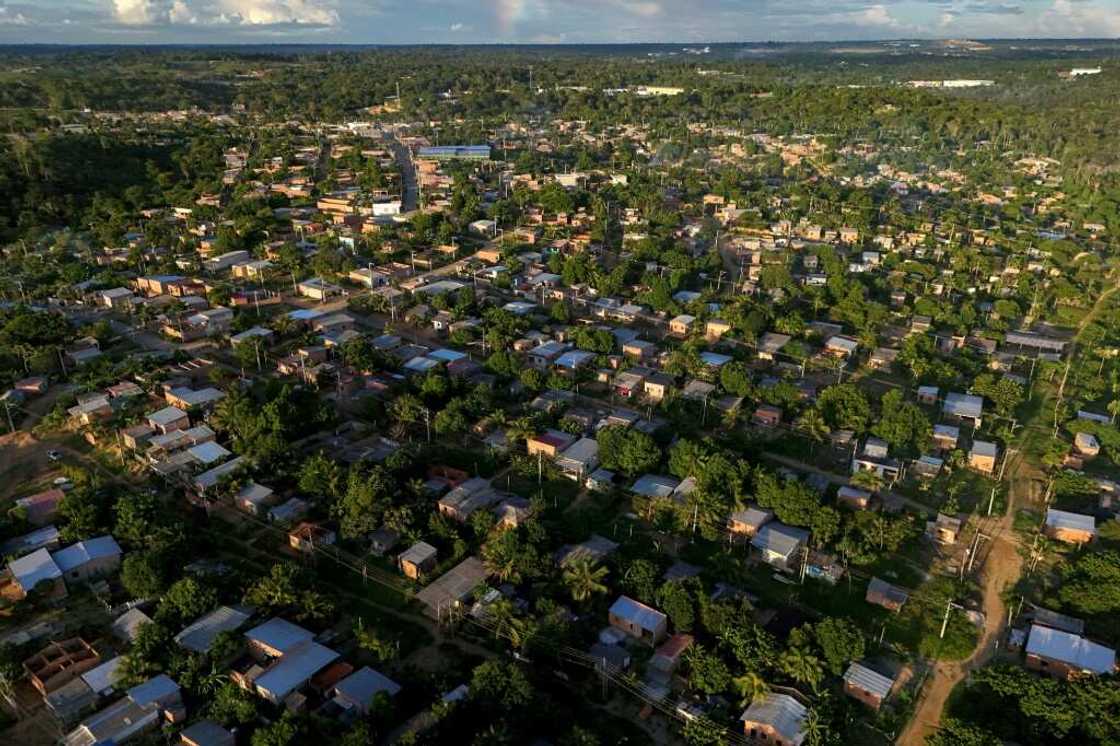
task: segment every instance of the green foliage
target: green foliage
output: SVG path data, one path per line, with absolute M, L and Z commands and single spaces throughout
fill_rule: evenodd
M 534 694 L 532 685 L 520 667 L 513 663 L 505 663 L 494 659 L 483 663 L 476 667 L 471 675 L 470 692 L 471 698 L 481 702 L 486 706 L 493 709 L 511 711 L 528 705 Z
M 813 636 L 822 653 L 831 673 L 835 675 L 842 674 L 848 663 L 861 659 L 865 651 L 865 640 L 863 634 L 857 626 L 847 619 L 840 617 L 827 617 L 813 626 Z
M 606 468 L 618 471 L 629 476 L 635 476 L 654 470 L 661 461 L 661 450 L 652 437 L 641 431 L 619 425 L 603 428 L 597 435 L 600 462 Z
M 901 391 L 892 388 L 880 399 L 880 416 L 871 429 L 872 433 L 881 438 L 894 448 L 914 454 L 922 452 L 932 436 L 932 427 L 923 410 L 914 403 L 905 401 Z
M 831 385 L 819 394 L 817 405 L 831 430 L 852 430 L 858 434 L 864 432 L 871 417 L 871 407 L 866 397 L 858 388 L 851 384 Z
M 1115 614 L 1120 611 L 1120 553 L 1115 550 L 1085 552 L 1066 565 L 1063 570 L 1061 584 L 1058 590 L 1059 599 L 1076 614 L 1083 615 Z

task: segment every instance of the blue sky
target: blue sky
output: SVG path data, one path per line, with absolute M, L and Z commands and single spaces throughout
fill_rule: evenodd
M 280 42 L 340 43 L 568 43 L 861 40 L 891 38 L 1028 37 L 1120 37 L 1120 0 L 4 0 L 0 0 L 0 43 L 51 42 L 169 43 Z

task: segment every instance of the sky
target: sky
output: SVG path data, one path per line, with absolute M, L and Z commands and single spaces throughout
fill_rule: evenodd
M 0 0 L 0 43 L 359 43 L 382 44 L 443 43 L 566 43 L 810 41 L 916 38 L 1120 38 L 1120 0 Z

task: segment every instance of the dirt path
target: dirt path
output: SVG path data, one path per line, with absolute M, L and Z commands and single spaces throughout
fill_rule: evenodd
M 1021 455 L 1029 427 L 1025 428 L 1017 443 L 1018 455 L 1009 473 L 1008 509 L 1003 517 L 989 527 L 991 546 L 983 565 L 982 574 L 984 626 L 977 648 L 969 659 L 962 662 L 936 664 L 911 719 L 896 742 L 900 746 L 923 746 L 927 737 L 937 730 L 947 701 L 953 690 L 971 671 L 984 665 L 992 658 L 1007 626 L 1007 610 L 1002 597 L 1003 592 L 1019 580 L 1023 563 L 1012 527 L 1018 506 L 1031 501 L 1034 484 L 1045 478 L 1045 474 Z M 1114 285 L 1099 295 L 1093 307 L 1081 318 L 1072 341 L 1076 344 L 1085 329 L 1102 311 L 1108 298 L 1120 289 L 1120 285 Z M 1040 407 L 1040 416 L 1045 417 L 1051 396 Z M 1075 349 L 1071 348 L 1069 355 L 1075 355 Z

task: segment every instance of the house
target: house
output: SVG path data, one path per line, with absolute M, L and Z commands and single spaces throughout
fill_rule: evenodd
M 189 726 L 180 732 L 180 743 L 184 746 L 235 746 L 235 737 L 232 733 L 211 720 L 201 720 Z
M 27 522 L 35 526 L 43 526 L 52 521 L 57 514 L 59 505 L 65 496 L 65 492 L 61 489 L 56 488 L 18 499 L 13 504 L 24 512 Z
M 637 395 L 643 390 L 645 378 L 645 375 L 634 371 L 623 371 L 616 375 L 612 384 L 613 389 L 616 395 L 623 398 L 631 398 Z
M 773 427 L 777 426 L 781 423 L 782 415 L 782 410 L 778 407 L 773 405 L 763 404 L 756 409 L 752 416 L 752 424 L 764 427 Z
M 120 567 L 122 551 L 111 535 L 105 535 L 78 542 L 53 554 L 52 559 L 67 582 L 84 582 L 115 571 Z
M 549 458 L 556 458 L 576 441 L 576 437 L 558 430 L 548 430 L 547 432 L 527 438 L 526 443 L 527 452 L 530 457 L 540 455 Z
M 934 386 L 919 386 L 916 397 L 919 404 L 928 405 L 935 405 L 940 395 L 940 391 L 938 387 Z
M 657 345 L 648 341 L 635 339 L 622 344 L 622 353 L 627 356 L 635 359 L 639 362 L 645 362 L 656 356 L 658 351 Z
M 96 295 L 98 305 L 107 308 L 115 310 L 126 310 L 132 305 L 135 299 L 132 291 L 126 288 L 120 287 L 99 291 Z
M 877 438 L 868 438 L 860 454 L 853 457 L 851 465 L 851 473 L 855 475 L 862 471 L 872 471 L 885 481 L 893 483 L 901 474 L 902 464 L 888 455 L 888 443 Z
M 300 552 L 307 553 L 312 553 L 317 546 L 332 545 L 336 540 L 336 535 L 334 531 L 318 524 L 307 522 L 302 522 L 292 529 L 288 535 L 290 547 Z
M 337 684 L 334 689 L 334 702 L 340 705 L 344 710 L 354 709 L 364 717 L 369 712 L 377 695 L 383 692 L 390 697 L 394 696 L 401 690 L 401 686 L 389 678 L 367 666 L 363 666 Z
M 855 510 L 865 510 L 869 508 L 871 500 L 871 493 L 846 485 L 839 487 L 837 495 L 837 501 L 842 505 Z
M 762 526 L 751 540 L 751 545 L 760 552 L 763 561 L 783 571 L 791 571 L 798 567 L 801 559 L 800 554 L 803 548 L 807 545 L 809 534 L 807 530 L 793 527 L 772 521 Z
M 774 515 L 772 511 L 750 506 L 745 510 L 733 512 L 728 519 L 728 530 L 733 534 L 748 537 L 754 537 L 763 526 L 773 519 Z
M 656 645 L 667 635 L 668 618 L 664 613 L 622 594 L 611 606 L 608 613 L 609 624 L 630 636 L 652 645 Z
M 855 353 L 859 346 L 858 340 L 842 335 L 832 335 L 825 343 L 824 352 L 835 357 L 847 357 Z
M 253 611 L 252 607 L 230 606 L 223 605 L 201 617 L 186 627 L 174 638 L 176 643 L 188 650 L 197 653 L 208 653 L 220 633 L 236 631 L 252 616 Z
M 477 510 L 488 507 L 500 501 L 501 495 L 492 488 L 488 480 L 481 478 L 473 478 L 459 485 L 438 501 L 437 506 L 441 514 L 460 522 L 466 522 Z
M 970 423 L 973 428 L 979 428 L 982 422 L 983 410 L 983 400 L 980 396 L 950 392 L 945 397 L 942 407 L 943 415 L 956 421 L 964 421 Z
M 145 624 L 151 623 L 152 619 L 139 608 L 132 608 L 115 619 L 110 626 L 110 630 L 113 636 L 119 640 L 128 643 L 135 641 L 141 627 Z
M 539 370 L 548 370 L 558 358 L 570 348 L 570 345 L 556 341 L 548 341 L 530 350 L 527 356 L 529 364 Z
M 804 723 L 808 715 L 808 709 L 791 695 L 771 691 L 761 697 L 756 698 L 744 712 L 740 719 L 743 724 L 744 733 L 749 743 L 770 746 L 801 746 L 805 738 Z
M 696 317 L 688 314 L 683 314 L 673 317 L 669 322 L 669 333 L 674 336 L 685 337 L 690 333 L 692 326 L 696 322 Z
M 894 348 L 878 347 L 871 354 L 868 361 L 868 367 L 874 370 L 888 368 L 894 364 L 899 354 L 899 350 Z
M 878 712 L 884 700 L 889 696 L 894 684 L 893 679 L 883 675 L 857 662 L 852 662 L 843 676 L 845 693 Z
M 869 583 L 864 599 L 869 603 L 875 604 L 894 612 L 898 613 L 908 599 L 908 593 L 902 589 L 892 585 L 874 576 Z
M 932 437 L 935 448 L 941 451 L 947 451 L 956 449 L 960 432 L 958 427 L 950 425 L 938 424 L 933 426 L 933 433 Z
M 927 522 L 925 535 L 940 544 L 951 545 L 955 544 L 962 528 L 962 521 L 958 518 L 938 513 L 935 520 Z
M 324 301 L 331 297 L 344 294 L 343 289 L 335 285 L 318 278 L 312 278 L 301 282 L 297 286 L 297 292 L 303 297 L 315 300 Z
M 244 671 L 238 672 L 235 678 L 241 686 L 256 693 L 273 704 L 280 704 L 291 694 L 306 685 L 314 675 L 337 659 L 338 653 L 314 641 L 312 633 L 305 629 L 280 618 L 275 617 L 246 633 L 250 652 L 261 665 L 250 665 Z
M 157 728 L 164 719 L 173 722 L 181 721 L 186 715 L 179 686 L 169 677 L 162 674 L 128 690 L 126 696 L 88 718 L 61 740 L 62 746 L 100 746 L 110 744 L 122 744 L 135 737 Z
M 1026 647 L 1026 664 L 1027 668 L 1066 680 L 1086 675 L 1093 676 L 1113 673 L 1116 665 L 1114 650 L 1073 633 L 1033 624 L 1030 629 Z
M 574 562 L 585 561 L 594 564 L 600 562 L 613 553 L 619 548 L 619 544 L 596 534 L 592 534 L 587 540 L 579 544 L 563 546 L 555 555 L 556 563 L 559 567 L 564 567 Z
M 733 327 L 729 322 L 721 319 L 711 319 L 705 323 L 705 338 L 710 342 L 718 340 L 723 336 L 731 331 Z
M 566 448 L 556 460 L 557 465 L 565 475 L 578 482 L 582 482 L 584 476 L 593 472 L 598 465 L 598 453 L 599 447 L 596 439 L 583 437 L 576 441 Z
M 427 607 L 425 612 L 438 619 L 458 608 L 472 596 L 476 588 L 486 580 L 489 574 L 482 562 L 476 557 L 469 557 L 438 578 L 416 594 L 416 598 Z
M 1079 432 L 1075 435 L 1073 447 L 1076 453 L 1085 459 L 1095 458 L 1100 452 L 1100 444 L 1096 437 L 1089 433 Z
M 646 474 L 635 481 L 631 488 L 633 493 L 652 499 L 668 498 L 672 496 L 680 484 L 679 480 L 669 476 Z
M 1067 543 L 1082 544 L 1092 541 L 1096 536 L 1095 518 L 1090 515 L 1085 515 L 1049 508 L 1046 515 L 1043 530 L 1044 534 L 1053 539 Z
M 998 446 L 994 443 L 983 441 L 974 441 L 970 450 L 968 463 L 970 467 L 988 475 L 994 473 L 996 461 L 998 456 Z
M 269 487 L 251 481 L 244 485 L 234 497 L 234 505 L 241 510 L 256 517 L 261 517 L 266 513 L 268 508 L 275 504 L 276 498 L 274 491 Z
M 397 559 L 398 566 L 405 575 L 414 580 L 418 580 L 431 571 L 436 567 L 437 549 L 426 542 L 420 541 L 399 555 Z
M 62 573 L 46 548 L 41 548 L 23 557 L 8 562 L 8 573 L 9 579 L 3 587 L 3 595 L 17 600 L 25 598 L 31 591 L 42 584 L 46 584 L 44 595 L 48 597 L 66 596 L 66 589 L 62 577 Z
M 669 392 L 674 386 L 674 380 L 670 376 L 660 373 L 655 373 L 650 375 L 644 380 L 642 385 L 644 394 L 650 401 L 659 402 L 665 399 Z
M 771 361 L 779 354 L 781 349 L 792 340 L 792 336 L 773 332 L 767 332 L 758 340 L 757 351 L 758 359 Z

